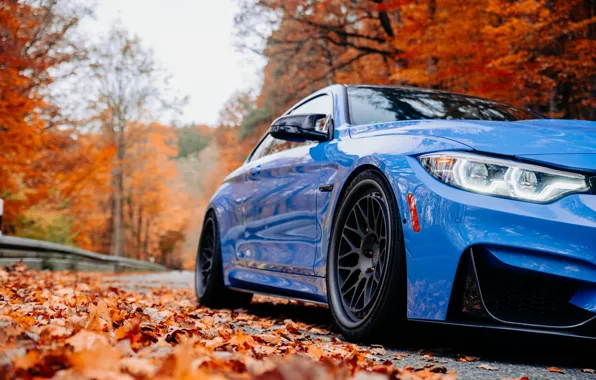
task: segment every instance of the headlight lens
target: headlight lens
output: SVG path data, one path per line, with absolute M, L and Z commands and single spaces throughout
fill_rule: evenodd
M 584 193 L 590 191 L 586 177 L 580 174 L 552 169 L 535 165 L 531 165 L 509 160 L 461 152 L 446 152 L 422 155 L 418 157 L 422 165 L 432 176 L 449 185 L 473 192 L 525 201 L 544 203 L 550 202 L 567 194 L 574 193 Z

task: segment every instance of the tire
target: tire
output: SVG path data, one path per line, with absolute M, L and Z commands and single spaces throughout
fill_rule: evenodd
M 400 332 L 406 320 L 406 267 L 403 234 L 397 203 L 393 191 L 381 174 L 372 169 L 367 169 L 353 179 L 340 199 L 334 219 L 327 265 L 327 292 L 331 313 L 336 327 L 347 340 L 358 342 L 369 342 L 386 338 L 389 332 Z
M 195 289 L 197 298 L 200 304 L 207 307 L 218 308 L 230 308 L 232 309 L 245 307 L 250 304 L 253 294 L 235 291 L 228 289 L 224 286 L 221 252 L 218 223 L 214 213 L 210 211 L 205 218 L 200 239 L 196 260 L 195 271 Z

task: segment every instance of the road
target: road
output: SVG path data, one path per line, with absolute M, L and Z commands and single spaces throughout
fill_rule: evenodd
M 427 365 L 442 366 L 449 370 L 455 370 L 459 379 L 491 379 L 518 378 L 526 376 L 530 379 L 596 379 L 596 374 L 585 369 L 596 369 L 596 344 L 589 342 L 565 338 L 525 333 L 514 333 L 494 331 L 479 331 L 475 329 L 457 328 L 411 324 L 411 337 L 408 342 L 386 344 L 383 349 L 377 350 L 379 362 L 389 359 L 394 361 L 398 359 L 401 367 L 421 368 Z M 281 321 L 290 319 L 319 327 L 330 328 L 331 319 L 326 308 L 307 304 L 274 304 L 266 302 L 253 302 L 247 311 L 253 315 L 273 318 Z M 124 287 L 141 292 L 149 288 L 163 285 L 175 288 L 193 288 L 193 272 L 182 271 L 156 274 L 120 276 L 117 281 Z M 242 326 L 246 333 L 254 334 L 260 332 L 246 326 Z M 547 371 L 551 367 L 558 367 L 564 374 Z M 321 338 L 313 335 L 314 340 Z

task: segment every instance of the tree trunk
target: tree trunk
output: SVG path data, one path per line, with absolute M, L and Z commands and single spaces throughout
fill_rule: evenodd
M 113 177 L 114 191 L 114 200 L 112 204 L 112 232 L 111 253 L 115 256 L 122 256 L 124 241 L 124 227 L 123 223 L 124 217 L 123 201 L 124 189 L 124 185 L 123 160 L 125 156 L 124 133 L 124 128 L 120 127 L 116 136 L 117 140 L 117 158 L 118 162 L 116 164 Z
M 137 218 L 136 235 L 136 251 L 137 249 L 136 255 L 137 259 L 143 259 L 142 237 L 143 217 L 143 208 L 141 204 L 139 207 Z
M 147 260 L 149 259 L 149 253 L 148 249 L 149 243 L 149 230 L 150 226 L 149 219 L 146 219 L 145 224 L 145 233 L 144 246 L 143 250 L 145 251 L 143 253 L 146 261 Z

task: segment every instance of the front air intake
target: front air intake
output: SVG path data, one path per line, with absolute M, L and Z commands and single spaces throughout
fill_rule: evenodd
M 530 327 L 571 328 L 583 325 L 596 317 L 596 314 L 572 305 L 569 301 L 582 283 L 577 281 L 508 266 L 494 260 L 493 256 L 481 247 L 474 247 L 462 259 L 468 262 L 461 265 L 458 275 L 461 279 L 460 283 L 459 298 L 450 311 L 451 315 L 460 318 L 464 316 L 471 317 L 475 319 L 491 319 L 500 323 Z

